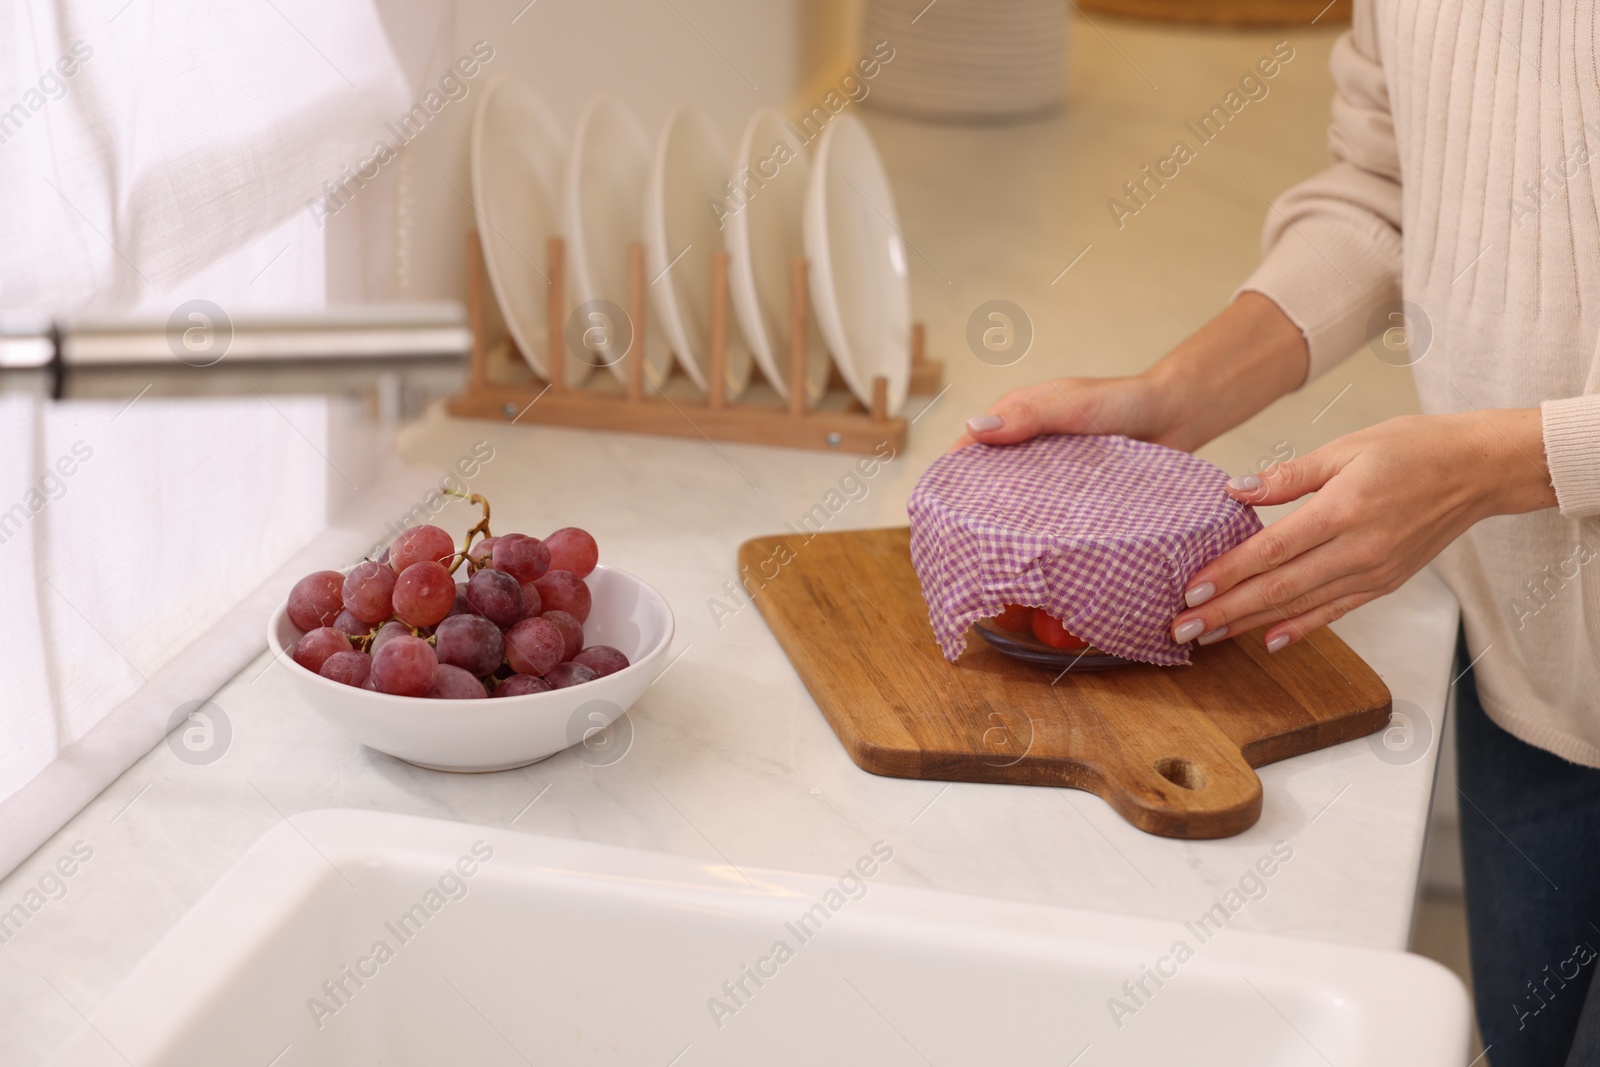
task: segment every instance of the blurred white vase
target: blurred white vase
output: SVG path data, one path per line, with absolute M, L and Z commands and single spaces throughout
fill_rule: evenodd
M 1057 0 L 870 0 L 866 3 L 862 41 L 869 50 L 879 41 L 887 41 L 894 50 L 893 60 L 882 67 L 867 103 L 885 110 L 932 120 L 972 122 L 1010 120 L 1041 115 L 1059 108 L 1066 94 L 1067 4 Z

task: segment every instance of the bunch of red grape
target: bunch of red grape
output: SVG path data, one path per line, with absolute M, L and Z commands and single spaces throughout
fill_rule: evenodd
M 584 646 L 583 625 L 590 613 L 591 593 L 584 579 L 597 566 L 598 546 L 590 533 L 574 527 L 561 528 L 542 540 L 518 533 L 488 536 L 488 503 L 474 494 L 486 513 L 458 551 L 447 532 L 434 525 L 406 528 L 377 560 L 365 560 L 344 574 L 330 570 L 309 574 L 296 583 L 288 596 L 288 618 L 305 633 L 293 647 L 293 660 L 304 668 L 340 683 L 394 695 L 454 699 L 512 696 L 568 687 L 608 675 L 630 664 L 624 653 L 607 645 Z M 465 563 L 468 579 L 458 583 L 453 575 Z

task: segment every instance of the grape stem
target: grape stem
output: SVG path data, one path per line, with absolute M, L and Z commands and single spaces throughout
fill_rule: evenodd
M 357 651 L 368 652 L 370 646 L 383 626 L 395 619 L 392 617 L 383 623 L 378 624 L 369 633 L 362 635 L 346 635 Z M 436 634 L 423 638 L 418 627 L 409 627 L 411 635 L 424 640 L 431 645 L 436 645 Z
M 468 563 L 469 575 L 476 570 L 470 556 L 470 550 L 475 536 L 481 534 L 486 538 L 490 536 L 490 505 L 486 498 L 476 493 L 469 494 L 447 488 L 442 490 L 445 495 L 453 496 L 481 506 L 483 513 L 481 520 L 467 531 L 463 541 L 462 549 L 449 567 L 449 573 L 454 574 L 463 561 Z
M 481 506 L 483 513 L 481 520 L 467 531 L 461 551 L 455 554 L 448 570 L 453 575 L 463 562 L 469 563 L 469 574 L 476 569 L 472 565 L 470 551 L 475 535 L 490 536 L 490 505 L 486 498 L 476 493 L 468 494 L 446 488 L 441 491 L 446 495 L 458 497 Z M 345 635 L 359 651 L 366 652 L 385 623 L 379 623 L 365 635 Z M 436 637 L 431 635 L 423 639 L 431 645 L 436 645 Z M 412 636 L 421 637 L 419 628 L 410 626 Z

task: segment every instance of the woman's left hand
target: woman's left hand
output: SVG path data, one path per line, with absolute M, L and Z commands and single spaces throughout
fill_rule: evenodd
M 1174 618 L 1173 640 L 1208 644 L 1267 624 L 1266 649 L 1276 652 L 1374 598 L 1393 592 L 1475 522 L 1492 515 L 1526 512 L 1556 505 L 1544 452 L 1540 411 L 1534 408 L 1395 418 L 1335 440 L 1305 455 L 1228 482 L 1228 491 L 1236 500 L 1255 505 L 1282 504 L 1315 491 L 1314 498 L 1202 568 L 1190 581 L 1185 594 L 1189 608 Z

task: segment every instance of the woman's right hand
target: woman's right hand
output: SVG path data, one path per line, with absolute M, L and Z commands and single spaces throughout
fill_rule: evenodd
M 1182 448 L 1185 443 L 1176 440 L 1171 400 L 1161 383 L 1147 375 L 1109 378 L 1062 378 L 1011 390 L 980 415 L 967 420 L 965 433 L 951 446 L 952 451 L 977 442 L 993 445 L 1015 444 L 1045 434 L 1116 434 Z
M 1306 380 L 1309 348 L 1300 330 L 1272 300 L 1258 292 L 1246 291 L 1149 369 L 1136 376 L 1108 378 L 1062 378 L 1010 391 L 981 415 L 968 420 L 967 431 L 952 446 L 952 450 L 977 442 L 993 445 L 1014 444 L 1042 434 L 1119 434 L 1190 452 L 1247 419 Z

